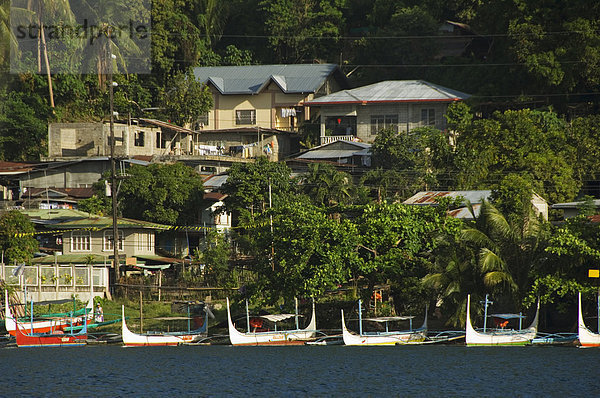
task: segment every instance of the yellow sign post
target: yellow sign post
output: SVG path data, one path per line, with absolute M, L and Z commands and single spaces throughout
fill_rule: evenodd
M 599 287 L 597 299 L 598 300 L 597 307 L 598 330 L 599 334 L 600 332 L 600 285 Z M 588 277 L 591 278 L 600 278 L 600 270 L 598 269 L 589 269 L 588 272 Z

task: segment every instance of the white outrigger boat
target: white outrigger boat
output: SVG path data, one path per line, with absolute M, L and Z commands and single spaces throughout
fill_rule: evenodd
M 581 298 L 581 293 L 579 293 L 578 302 L 578 333 L 579 345 L 582 347 L 600 347 L 600 333 L 595 333 L 591 331 L 585 326 L 582 309 Z M 598 307 L 600 313 L 600 295 L 598 301 Z
M 362 323 L 362 303 L 359 299 L 359 334 L 352 333 L 346 328 L 343 309 L 341 312 L 342 332 L 344 344 L 351 346 L 371 346 L 394 345 L 404 345 L 425 342 L 427 331 L 427 311 L 426 309 L 423 325 L 417 329 L 412 330 L 412 320 L 415 316 L 397 316 L 383 317 L 365 318 L 364 321 L 371 321 L 379 323 L 385 323 L 386 331 L 378 332 L 363 332 Z M 411 325 L 409 330 L 403 331 L 389 331 L 388 323 L 395 321 L 406 321 L 410 321 Z
M 470 295 L 468 295 L 467 303 L 466 330 L 465 342 L 467 346 L 496 346 L 528 345 L 537 335 L 539 312 L 540 305 L 538 300 L 536 312 L 534 319 L 529 327 L 525 329 L 518 328 L 518 330 L 510 329 L 488 329 L 484 326 L 484 331 L 478 331 L 473 328 L 470 317 Z M 491 316 L 507 320 L 517 318 L 521 321 L 524 317 L 520 314 L 496 314 Z M 487 306 L 489 303 L 486 294 L 485 311 L 484 319 L 487 319 Z
M 152 332 L 141 334 L 131 332 L 126 325 L 124 306 L 122 306 L 122 338 L 124 346 L 173 346 L 196 343 L 205 337 L 207 329 L 208 320 L 205 313 L 204 325 L 201 328 L 186 332 Z
M 227 309 L 229 336 L 231 344 L 235 346 L 276 345 L 301 345 L 315 338 L 317 334 L 316 325 L 316 314 L 314 300 L 312 304 L 312 314 L 310 322 L 306 328 L 302 329 L 298 328 L 298 314 L 285 314 L 263 315 L 254 318 L 259 318 L 275 323 L 275 329 L 271 331 L 250 331 L 250 318 L 246 302 L 246 318 L 248 326 L 248 332 L 242 332 L 238 331 L 232 321 L 229 304 L 229 300 L 227 297 Z M 290 330 L 277 330 L 277 322 L 296 317 L 296 329 Z

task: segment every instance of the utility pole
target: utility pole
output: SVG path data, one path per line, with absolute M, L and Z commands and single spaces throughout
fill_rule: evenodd
M 109 92 L 110 114 L 110 147 L 111 169 L 111 185 L 112 207 L 113 229 L 113 243 L 114 269 L 116 281 L 120 278 L 120 269 L 118 247 L 119 237 L 118 233 L 117 212 L 117 197 L 115 147 L 114 122 L 114 96 L 113 67 L 113 59 L 117 59 L 110 49 L 110 41 L 108 42 L 109 64 Z M 111 29 L 109 26 L 108 31 L 107 39 L 109 41 Z

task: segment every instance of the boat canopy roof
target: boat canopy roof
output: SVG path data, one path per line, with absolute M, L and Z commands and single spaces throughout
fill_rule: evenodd
M 511 319 L 523 319 L 527 317 L 525 316 L 520 314 L 508 313 L 504 313 L 502 314 L 492 314 L 488 316 L 502 319 L 510 320 Z
M 415 316 L 390 316 L 386 317 L 380 317 L 364 318 L 362 319 L 366 321 L 381 322 L 402 321 L 409 320 L 415 318 Z
M 270 314 L 266 315 L 254 316 L 256 317 L 267 320 L 273 322 L 277 322 L 297 316 L 301 316 L 303 315 L 291 314 Z

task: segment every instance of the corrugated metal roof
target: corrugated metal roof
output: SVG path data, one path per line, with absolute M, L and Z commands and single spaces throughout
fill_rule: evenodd
M 166 122 L 154 119 L 140 118 L 139 117 L 139 121 L 159 127 L 179 132 L 191 134 L 196 132 L 195 131 L 179 126 Z
M 310 149 L 295 157 L 297 159 L 323 159 L 346 158 L 359 155 L 368 155 L 370 151 L 371 145 L 366 143 L 350 141 L 335 141 L 330 143 L 324 144 Z
M 437 101 L 448 102 L 459 100 L 463 100 L 471 96 L 465 93 L 421 80 L 403 80 L 401 81 L 385 81 L 349 90 L 345 90 L 328 95 L 306 102 L 307 105 L 320 105 L 346 103 L 364 103 L 397 102 Z
M 584 201 L 576 201 L 578 202 L 573 202 L 557 203 L 550 206 L 554 209 L 575 209 L 579 207 L 584 204 Z M 600 207 L 600 199 L 596 199 L 592 201 L 595 207 Z
M 358 151 L 354 150 L 322 150 L 320 151 L 309 151 L 302 154 L 297 157 L 299 159 L 331 159 L 346 158 L 351 157 L 356 155 Z
M 472 203 L 480 203 L 484 200 L 489 200 L 491 194 L 491 190 L 474 190 L 472 191 L 422 191 L 405 200 L 403 204 L 424 205 L 431 205 L 436 204 L 436 199 L 444 197 L 455 198 L 462 197 Z
M 203 181 L 203 184 L 204 188 L 211 189 L 217 189 L 221 187 L 227 180 L 228 176 L 227 174 L 223 174 L 219 175 L 214 175 L 207 178 Z
M 200 82 L 213 84 L 222 94 L 257 94 L 271 82 L 277 84 L 284 93 L 314 93 L 323 85 L 327 78 L 339 68 L 334 64 L 290 64 L 288 65 L 262 65 L 240 66 L 194 67 L 194 75 Z

